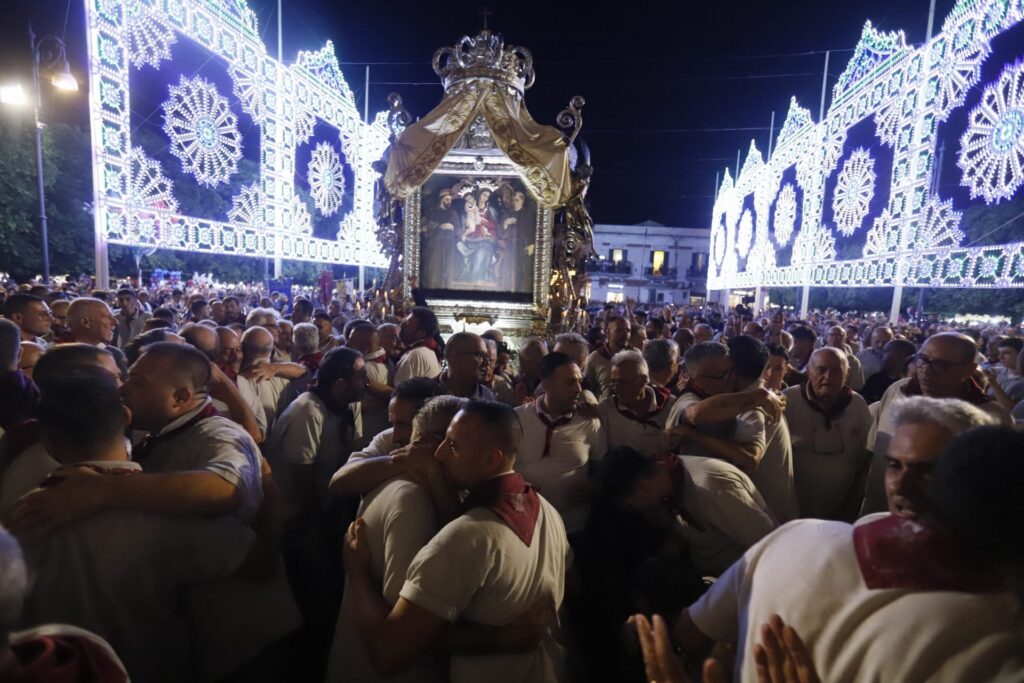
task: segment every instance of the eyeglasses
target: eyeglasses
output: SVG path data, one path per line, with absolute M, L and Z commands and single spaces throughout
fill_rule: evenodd
M 469 355 L 474 357 L 474 359 L 480 362 L 490 362 L 490 357 L 488 353 L 481 352 L 463 351 L 458 351 L 454 353 L 462 355 Z
M 944 374 L 954 367 L 964 365 L 967 363 L 956 363 L 935 359 L 931 359 L 922 354 L 915 354 L 909 359 L 918 367 L 927 367 L 938 374 Z

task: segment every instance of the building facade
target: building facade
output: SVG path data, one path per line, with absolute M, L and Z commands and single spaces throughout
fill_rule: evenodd
M 620 302 L 630 298 L 645 305 L 672 304 L 679 305 L 703 301 L 706 296 L 706 282 L 709 253 L 709 233 L 708 229 L 670 227 L 650 220 L 636 225 L 594 225 L 594 248 L 598 256 L 588 262 L 586 268 L 586 295 L 590 302 Z

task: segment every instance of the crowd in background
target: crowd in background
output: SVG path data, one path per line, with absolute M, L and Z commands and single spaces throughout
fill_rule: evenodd
M 1012 324 L 970 327 L 849 312 L 756 312 L 740 307 L 597 305 L 582 316 L 579 330 L 542 338 L 496 329 L 444 333 L 430 308 L 404 305 L 384 292 L 292 296 L 246 287 L 241 295 L 209 285 L 99 291 L 68 284 L 11 286 L 1 291 L 0 352 L 0 680 L 196 681 L 671 681 L 1020 680 L 1024 675 L 1024 539 L 1015 528 L 1024 515 L 1024 437 L 1013 425 L 1024 420 L 1024 337 Z

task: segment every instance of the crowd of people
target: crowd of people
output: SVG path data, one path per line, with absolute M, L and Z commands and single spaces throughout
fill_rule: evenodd
M 1013 424 L 1024 419 L 1024 339 L 1016 326 L 968 329 L 854 314 L 754 312 L 744 308 L 597 306 L 582 318 L 587 328 L 546 338 L 460 331 L 445 338 L 431 309 L 333 299 L 241 297 L 211 289 L 81 291 L 39 285 L 0 291 L 0 681 L 659 681 L 1018 681 L 1024 679 L 1024 536 L 1013 530 L 1024 515 L 1024 437 Z

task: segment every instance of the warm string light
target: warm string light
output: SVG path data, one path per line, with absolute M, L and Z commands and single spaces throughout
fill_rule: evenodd
M 982 63 L 991 55 L 991 41 L 1024 19 L 1024 5 L 994 0 L 957 4 L 929 45 L 909 47 L 902 32 L 880 32 L 867 22 L 853 57 L 836 83 L 825 119 L 817 123 L 793 97 L 771 157 L 765 161 L 753 143 L 735 181 L 727 168 L 712 211 L 708 289 L 752 288 L 762 286 L 847 286 L 1024 287 L 1024 242 L 992 246 L 963 246 L 962 213 L 954 209 L 952 201 L 932 192 L 936 172 L 937 125 L 964 103 L 971 88 L 979 88 L 982 100 L 970 113 L 957 153 L 962 185 L 991 205 L 1012 198 L 1024 184 L 1024 60 L 1005 66 L 999 76 L 988 84 L 980 83 Z M 893 149 L 892 176 L 886 201 L 878 215 L 870 215 L 877 179 L 870 145 L 844 153 L 849 130 L 872 117 L 881 146 Z M 865 232 L 862 257 L 836 262 L 836 238 L 853 236 Z M 826 181 L 838 169 L 832 200 L 833 227 L 823 221 Z M 777 263 L 777 251 L 792 242 L 790 262 Z

